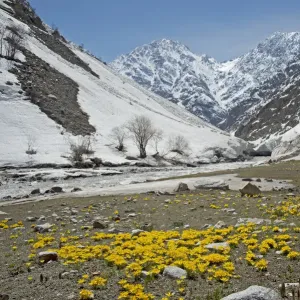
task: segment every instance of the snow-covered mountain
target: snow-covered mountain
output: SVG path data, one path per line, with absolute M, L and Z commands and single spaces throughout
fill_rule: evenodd
M 164 131 L 164 140 L 159 147 L 164 147 L 164 142 L 172 135 L 182 135 L 190 142 L 190 161 L 194 162 L 213 157 L 216 149 L 226 157 L 235 159 L 249 146 L 243 140 L 233 137 L 193 115 L 183 108 L 143 88 L 131 80 L 118 74 L 105 64 L 86 52 L 63 38 L 57 30 L 50 29 L 34 12 L 26 0 L 0 1 L 0 27 L 5 29 L 7 35 L 16 27 L 22 32 L 19 50 L 14 59 L 8 59 L 4 54 L 0 59 L 0 165 L 17 165 L 45 163 L 67 163 L 70 150 L 70 141 L 76 142 L 83 136 L 93 136 L 94 156 L 113 163 L 129 163 L 125 156 L 138 156 L 137 148 L 132 141 L 127 141 L 127 154 L 116 150 L 110 134 L 113 127 L 121 126 L 135 115 L 147 115 L 156 127 Z M 198 78 L 199 90 L 207 91 L 207 99 L 213 98 L 204 83 L 215 68 L 215 62 L 207 57 L 198 58 L 194 59 L 207 65 L 207 78 L 203 78 L 203 83 Z M 169 82 L 167 71 L 160 78 L 165 76 L 166 94 Z M 148 147 L 148 154 L 155 154 L 155 148 Z M 9 47 L 9 41 L 4 39 L 4 50 Z M 28 149 L 34 149 L 35 154 L 28 154 Z M 222 115 L 223 111 L 219 106 L 218 115 Z M 187 70 L 186 77 L 191 76 Z M 220 117 L 216 115 L 216 121 Z
M 273 98 L 267 99 L 263 96 L 272 94 L 272 90 L 278 88 L 280 74 L 300 56 L 300 33 L 282 33 L 276 32 L 248 53 L 231 61 L 220 63 L 204 54 L 200 56 L 193 53 L 186 47 L 180 43 L 164 39 L 137 48 L 130 53 L 120 57 L 111 63 L 112 67 L 122 74 L 126 75 L 152 91 L 167 98 L 173 102 L 185 107 L 194 114 L 211 123 L 229 131 L 235 131 L 243 124 L 256 115 L 261 108 Z M 247 139 L 249 134 L 245 133 L 242 138 Z M 260 92 L 264 89 L 264 95 Z
M 215 78 L 220 66 L 214 59 L 206 56 L 198 56 L 191 52 L 186 46 L 174 41 L 164 39 L 160 41 L 155 41 L 150 44 L 137 48 L 128 55 L 124 55 L 115 60 L 111 65 L 116 70 L 122 74 L 131 78 L 141 85 L 181 106 L 185 107 L 196 115 L 202 117 L 203 119 L 215 124 L 223 120 L 226 114 L 222 106 L 216 99 L 216 93 Z

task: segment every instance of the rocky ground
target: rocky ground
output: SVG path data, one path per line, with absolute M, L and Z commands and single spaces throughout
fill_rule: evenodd
M 206 190 L 186 191 L 168 195 L 142 194 L 121 196 L 57 199 L 38 202 L 31 202 L 20 205 L 7 205 L 0 208 L 0 251 L 4 253 L 0 256 L 0 294 L 8 295 L 10 299 L 91 299 L 93 294 L 95 299 L 219 299 L 225 296 L 253 285 L 265 286 L 279 292 L 279 284 L 298 282 L 300 269 L 299 220 L 300 197 L 287 191 L 275 192 L 265 192 L 258 196 L 248 197 L 234 191 Z M 287 287 L 286 295 L 292 293 Z M 176 265 L 179 269 L 169 268 Z
M 112 167 L 106 167 L 83 169 L 74 168 L 70 166 L 63 168 L 54 167 L 50 168 L 18 168 L 6 169 L 4 168 L 0 170 L 0 202 L 5 201 L 9 201 L 39 196 L 47 198 L 53 193 L 45 193 L 56 186 L 61 187 L 66 194 L 70 195 L 74 188 L 82 190 L 82 196 L 92 195 L 90 194 L 99 195 L 102 188 L 107 188 L 119 186 L 126 186 L 131 184 L 142 183 L 178 176 L 190 176 L 193 174 L 206 173 L 209 175 L 210 172 L 222 170 L 234 169 L 251 166 L 251 165 L 260 162 L 257 160 L 244 162 L 209 164 L 198 167 L 188 168 L 186 166 L 170 167 L 140 167 L 136 166 Z

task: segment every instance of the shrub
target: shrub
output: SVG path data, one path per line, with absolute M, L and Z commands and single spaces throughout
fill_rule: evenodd
M 169 148 L 171 152 L 175 152 L 181 155 L 185 155 L 190 150 L 190 146 L 188 141 L 184 136 L 180 135 L 175 135 L 177 136 L 171 136 L 168 141 Z
M 125 140 L 128 136 L 127 132 L 122 128 L 120 127 L 114 127 L 111 132 L 110 136 L 114 141 L 118 145 L 115 147 L 119 150 L 117 151 L 123 151 L 125 150 L 125 146 L 124 144 Z
M 92 137 L 90 136 L 86 136 L 78 140 L 77 142 L 70 142 L 70 149 L 71 153 L 70 160 L 73 162 L 83 162 L 83 155 L 90 155 L 94 153 L 94 152 L 92 148 Z

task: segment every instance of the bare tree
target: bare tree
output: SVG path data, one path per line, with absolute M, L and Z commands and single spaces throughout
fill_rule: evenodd
M 146 158 L 147 154 L 146 152 L 146 148 L 149 142 L 155 135 L 157 131 L 154 127 L 151 120 L 148 117 L 144 116 L 135 116 L 127 123 L 126 127 L 131 134 L 134 141 L 139 150 L 140 154 L 140 158 Z
M 175 135 L 177 136 L 171 136 L 168 141 L 168 146 L 171 152 L 175 152 L 182 155 L 187 153 L 190 148 L 189 142 L 188 141 L 184 136 L 180 135 Z
M 19 26 L 11 26 L 13 27 L 8 27 L 6 28 L 10 31 L 9 32 L 5 38 L 7 42 L 6 56 L 9 58 L 14 59 L 16 54 L 20 49 L 21 46 L 23 46 L 23 38 L 25 34 L 25 33 L 24 29 Z
M 155 149 L 156 153 L 155 155 L 159 155 L 159 150 L 158 148 L 159 144 L 163 139 L 163 131 L 161 129 L 157 129 L 155 135 L 153 137 L 153 145 Z
M 125 146 L 124 144 L 125 140 L 127 137 L 127 133 L 123 128 L 119 127 L 114 127 L 112 130 L 110 135 L 113 140 L 117 143 L 117 147 L 118 151 L 123 151 L 125 150 Z

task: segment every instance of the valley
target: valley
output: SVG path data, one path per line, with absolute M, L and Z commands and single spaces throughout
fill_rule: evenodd
M 57 26 L 46 24 L 28 0 L 0 0 L 0 300 L 114 300 L 261 300 L 300 299 L 299 273 L 300 269 L 300 178 L 300 127 L 299 123 L 300 49 L 300 32 L 275 32 L 248 52 L 231 60 L 220 62 L 209 56 L 196 54 L 182 43 L 165 38 L 140 46 L 110 62 L 105 62 L 81 45 L 67 39 Z M 78 8 L 74 3 L 68 13 Z

